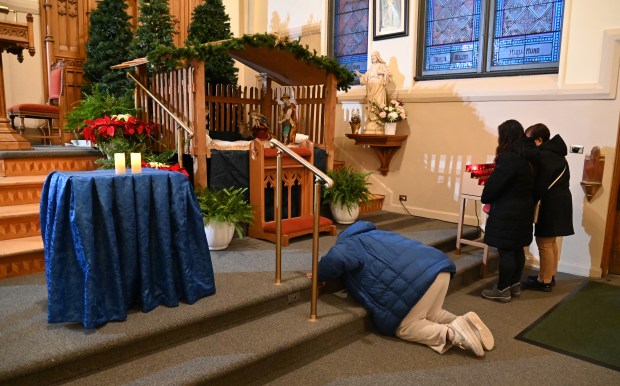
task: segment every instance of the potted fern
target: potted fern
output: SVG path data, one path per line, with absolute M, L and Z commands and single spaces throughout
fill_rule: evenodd
M 243 231 L 242 225 L 247 224 L 253 221 L 253 211 L 252 207 L 245 199 L 244 194 L 248 188 L 232 188 L 216 190 L 206 188 L 197 192 L 197 196 L 203 218 L 208 244 L 210 250 L 221 250 L 227 248 L 234 235 L 235 231 L 241 239 Z
M 364 203 L 369 200 L 370 192 L 368 188 L 368 178 L 370 173 L 359 172 L 345 166 L 336 170 L 329 170 L 327 174 L 333 180 L 334 184 L 332 188 L 323 190 L 323 202 L 330 205 L 330 208 L 335 221 L 341 224 L 352 224 L 359 216 L 360 203 Z

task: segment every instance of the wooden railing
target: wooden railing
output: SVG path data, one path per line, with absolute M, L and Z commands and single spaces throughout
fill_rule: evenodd
M 251 136 L 248 126 L 249 113 L 254 110 L 264 115 L 269 123 L 275 139 L 281 138 L 281 128 L 277 122 L 281 108 L 278 102 L 285 92 L 292 96 L 297 106 L 297 134 L 306 134 L 316 147 L 324 148 L 327 153 L 327 165 L 331 168 L 333 161 L 333 132 L 327 131 L 325 122 L 327 113 L 324 106 L 327 100 L 332 97 L 327 91 L 329 85 L 291 86 L 279 86 L 272 88 L 271 79 L 265 79 L 261 88 L 253 87 L 242 87 L 205 84 L 204 61 L 192 60 L 186 67 L 152 75 L 149 82 L 146 66 L 149 64 L 145 58 L 117 65 L 113 68 L 122 68 L 135 67 L 136 73 L 135 78 L 143 85 L 149 85 L 149 91 L 136 87 L 135 96 L 136 106 L 140 112 L 140 118 L 155 121 L 161 128 L 160 140 L 164 148 L 179 148 L 179 157 L 184 153 L 192 156 L 194 160 L 194 184 L 198 187 L 207 187 L 207 173 L 206 158 L 210 155 L 207 143 L 207 132 L 236 132 L 245 137 Z M 187 132 L 194 132 L 193 138 Z

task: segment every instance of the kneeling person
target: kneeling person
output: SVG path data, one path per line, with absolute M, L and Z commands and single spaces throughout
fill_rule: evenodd
M 341 277 L 352 297 L 362 304 L 370 313 L 379 331 L 386 335 L 395 335 L 406 340 L 427 345 L 442 354 L 454 345 L 471 350 L 478 356 L 484 356 L 483 348 L 491 351 L 494 345 L 492 333 L 473 311 L 459 317 L 442 308 L 451 276 L 456 272 L 455 265 L 446 254 L 437 249 L 388 231 L 377 230 L 374 224 L 364 221 L 358 221 L 340 234 L 335 244 L 318 263 L 318 281 L 325 281 Z

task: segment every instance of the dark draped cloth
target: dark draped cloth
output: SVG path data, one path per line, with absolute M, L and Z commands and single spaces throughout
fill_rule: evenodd
M 188 179 L 180 173 L 145 168 L 141 174 L 116 175 L 113 171 L 104 170 L 85 172 L 52 172 L 45 181 L 40 202 L 40 220 L 45 256 L 48 291 L 48 323 L 71 322 L 82 323 L 88 330 L 112 321 L 126 320 L 128 310 L 137 303 L 145 313 L 162 304 L 171 308 L 179 305 L 179 299 L 191 304 L 201 298 L 215 293 L 214 275 L 200 210 L 195 193 Z

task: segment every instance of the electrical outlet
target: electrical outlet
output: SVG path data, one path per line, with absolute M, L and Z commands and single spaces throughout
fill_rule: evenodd
M 407 196 L 405 195 L 399 195 L 399 201 L 407 201 Z
M 570 145 L 570 153 L 578 154 L 582 154 L 584 149 L 584 146 L 580 145 Z

